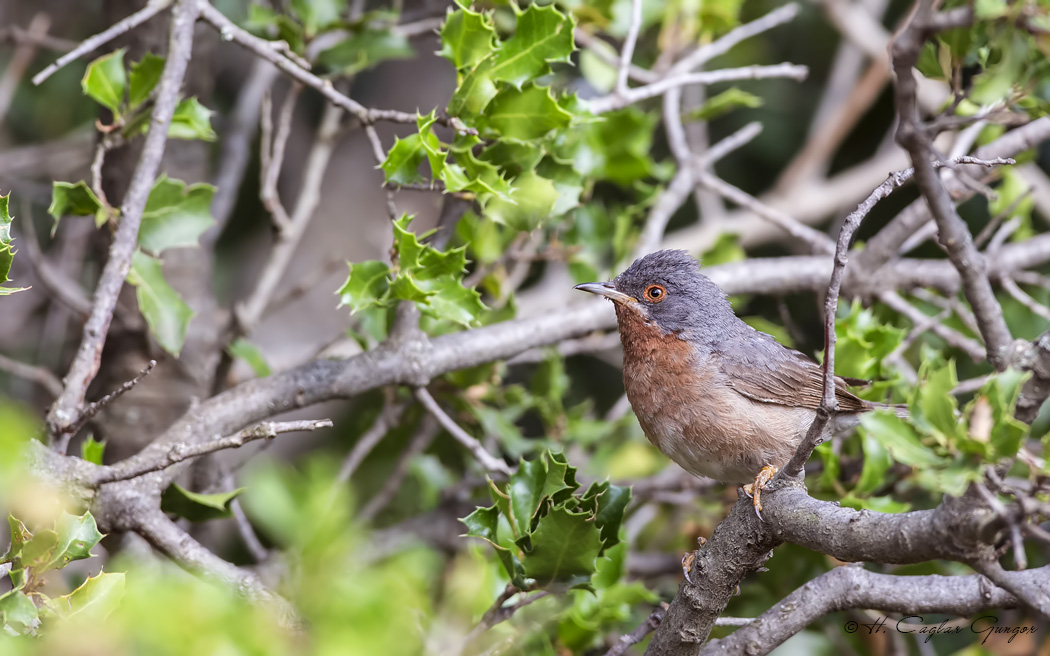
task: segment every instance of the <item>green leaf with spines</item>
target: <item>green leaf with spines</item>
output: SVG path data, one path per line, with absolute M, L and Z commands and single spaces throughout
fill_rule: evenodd
M 573 115 L 563 109 L 552 96 L 550 88 L 529 85 L 520 89 L 508 88 L 494 97 L 486 109 L 482 124 L 506 138 L 528 141 L 540 139 L 553 130 L 567 127 L 571 122 Z
M 526 232 L 533 230 L 550 217 L 559 195 L 553 182 L 532 171 L 523 173 L 511 183 L 512 194 L 510 202 L 494 196 L 484 206 L 484 215 L 515 230 Z
M 542 586 L 555 582 L 570 581 L 578 577 L 588 578 L 594 573 L 597 558 L 602 547 L 600 532 L 593 519 L 593 515 L 586 512 L 573 512 L 565 507 L 555 507 L 546 515 L 539 519 L 538 525 L 530 537 L 531 546 L 522 559 L 526 575 Z
M 147 100 L 160 79 L 166 59 L 152 53 L 146 53 L 142 59 L 132 64 L 128 80 L 128 104 L 130 110 L 135 110 L 140 105 Z
M 184 182 L 162 175 L 153 185 L 144 210 L 138 237 L 139 244 L 144 250 L 157 255 L 170 248 L 198 246 L 199 236 L 215 224 L 210 208 L 216 188 L 210 184 L 199 183 L 187 186 Z
M 0 559 L 0 563 L 8 563 L 21 556 L 22 549 L 26 543 L 32 538 L 32 534 L 23 523 L 12 515 L 9 515 L 8 520 L 10 531 L 10 545 L 7 553 Z
M 338 307 L 349 306 L 352 312 L 359 312 L 382 305 L 388 296 L 390 267 L 384 262 L 376 260 L 355 263 L 348 263 L 350 270 L 347 280 L 337 293 L 340 297 L 340 302 Z
M 951 392 L 958 384 L 954 362 L 950 361 L 945 366 L 936 368 L 926 364 L 920 369 L 919 376 L 922 383 L 916 386 L 909 406 L 912 422 L 921 429 L 932 434 L 944 445 L 948 445 L 965 435 L 958 416 L 958 404 Z
M 180 101 L 175 110 L 168 132 L 169 138 L 189 140 L 199 139 L 206 141 L 215 141 L 217 137 L 211 125 L 211 117 L 214 112 L 201 104 L 195 96 Z
M 193 522 L 232 517 L 231 503 L 245 488 L 239 488 L 226 492 L 210 494 L 197 493 L 188 490 L 173 482 L 163 493 L 161 499 L 161 509 L 165 512 L 171 513 Z
M 710 121 L 739 107 L 754 108 L 761 107 L 764 103 L 762 97 L 749 93 L 734 86 L 709 98 L 700 106 L 690 111 L 684 115 L 682 119 L 689 120 Z
M 81 458 L 84 460 L 100 466 L 103 464 L 103 460 L 106 440 L 96 441 L 94 435 L 90 435 L 81 443 Z
M 930 468 L 945 464 L 946 460 L 921 442 L 914 429 L 902 419 L 889 412 L 877 411 L 866 413 L 861 416 L 861 426 L 867 434 L 881 443 L 891 454 L 895 460 L 907 465 L 920 468 Z
M 880 441 L 867 432 L 862 432 L 862 444 L 864 455 L 864 462 L 860 478 L 851 493 L 861 497 L 870 494 L 885 484 L 885 476 L 892 465 L 893 460 L 890 453 Z
M 29 288 L 10 288 L 1 286 L 10 280 L 9 275 L 15 253 L 12 246 L 12 238 L 10 232 L 12 218 L 8 212 L 10 193 L 5 196 L 0 196 L 0 296 L 9 295 L 20 291 L 24 291 Z M 28 216 L 26 220 L 32 220 Z
M 440 32 L 442 47 L 438 54 L 452 62 L 457 69 L 472 67 L 494 51 L 497 37 L 490 17 L 482 13 L 473 11 L 465 7 L 453 9 L 449 8 L 445 22 Z
M 52 188 L 52 200 L 47 211 L 54 219 L 52 234 L 57 230 L 58 224 L 62 217 L 69 215 L 82 216 L 95 216 L 96 226 L 100 227 L 109 218 L 101 202 L 84 181 L 73 183 L 58 181 L 53 181 Z
M 429 294 L 425 304 L 420 306 L 421 311 L 425 314 L 438 319 L 448 320 L 465 327 L 476 325 L 479 316 L 486 310 L 486 306 L 482 303 L 480 295 L 475 289 L 464 287 L 461 282 L 451 275 L 420 281 L 421 288 Z
M 333 69 L 343 75 L 354 75 L 385 61 L 409 59 L 415 56 L 415 52 L 406 36 L 394 32 L 388 28 L 375 29 L 369 27 L 354 31 L 351 35 L 334 46 L 321 52 L 316 59 L 320 65 Z
M 7 626 L 16 633 L 26 633 L 37 623 L 39 615 L 37 608 L 24 592 L 19 589 L 13 589 L 4 594 L 0 594 L 0 630 Z
M 89 64 L 81 82 L 83 92 L 97 102 L 109 109 L 119 118 L 121 106 L 124 102 L 127 80 L 123 60 L 125 49 L 122 48 L 96 59 Z
M 86 512 L 78 517 L 64 511 L 56 522 L 55 528 L 58 538 L 52 561 L 46 565 L 48 569 L 64 567 L 71 562 L 92 557 L 90 551 L 104 536 L 98 531 L 96 523 L 90 512 Z
M 553 4 L 544 6 L 533 4 L 518 14 L 514 34 L 492 55 L 493 61 L 489 74 L 494 80 L 508 83 L 520 88 L 522 84 L 550 72 L 549 62 L 569 62 L 571 53 L 575 51 L 573 33 L 575 21 L 572 17 L 562 14 Z
M 978 397 L 986 398 L 991 406 L 993 423 L 989 442 L 992 449 L 994 458 L 1010 458 L 1016 455 L 1030 429 L 1028 425 L 1020 421 L 1014 416 L 1017 402 L 1022 388 L 1032 374 L 1015 368 L 1010 368 L 991 377 L 981 388 Z
M 87 578 L 80 586 L 71 593 L 53 599 L 51 606 L 62 618 L 95 621 L 102 621 L 118 608 L 123 597 L 125 588 L 125 576 L 123 572 L 113 573 L 100 572 L 95 576 Z
M 177 356 L 184 342 L 189 322 L 194 313 L 164 278 L 161 262 L 137 249 L 132 258 L 131 268 L 127 279 L 129 283 L 135 287 L 139 308 L 146 320 L 152 333 L 160 346 L 173 355 Z
M 386 158 L 380 166 L 384 173 L 387 184 L 405 185 L 418 182 L 423 179 L 419 172 L 419 167 L 426 157 L 426 152 L 423 147 L 420 135 L 415 133 L 404 138 L 397 138 L 393 146 L 388 152 Z

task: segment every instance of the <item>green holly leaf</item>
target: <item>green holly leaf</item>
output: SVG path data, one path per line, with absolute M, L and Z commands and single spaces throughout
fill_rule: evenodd
M 389 274 L 390 270 L 387 264 L 381 261 L 371 260 L 357 263 L 348 263 L 350 270 L 347 280 L 337 293 L 340 297 L 340 302 L 338 307 L 349 306 L 352 312 L 359 312 L 382 304 L 389 290 Z
M 996 458 L 1005 458 L 1015 456 L 1029 431 L 1029 426 L 1014 417 L 1014 413 L 1017 401 L 1022 387 L 1032 374 L 1011 368 L 990 378 L 981 388 L 978 398 L 985 398 L 992 408 L 993 425 L 989 441 L 993 449 Z
M 189 322 L 194 313 L 164 278 L 160 260 L 151 257 L 137 249 L 133 255 L 131 267 L 127 281 L 136 288 L 136 295 L 140 309 L 157 341 L 166 351 L 177 356 L 184 342 Z
M 302 23 L 308 36 L 312 36 L 322 29 L 338 22 L 346 8 L 346 0 L 292 0 L 290 4 L 291 9 Z
M 494 96 L 499 92 L 491 73 L 494 57 L 490 55 L 482 60 L 465 75 L 450 100 L 447 108 L 450 115 L 471 117 L 480 115 Z
M 442 47 L 438 54 L 452 62 L 457 69 L 472 67 L 494 51 L 497 38 L 490 16 L 463 7 L 455 10 L 450 8 L 445 22 L 440 32 Z
M 523 173 L 512 182 L 512 202 L 494 197 L 485 204 L 484 211 L 486 216 L 515 230 L 527 232 L 533 230 L 551 216 L 555 204 L 559 197 L 556 187 L 552 181 L 542 177 L 533 171 Z
M 55 554 L 59 541 L 59 535 L 55 530 L 43 529 L 35 532 L 32 536 L 23 546 L 19 560 L 23 570 L 27 569 L 37 574 L 45 572 L 49 569 L 49 565 L 55 561 Z
M 88 558 L 92 556 L 90 550 L 104 537 L 98 530 L 94 519 L 90 512 L 85 512 L 82 516 L 77 516 L 64 512 L 57 521 L 55 529 L 58 539 L 53 554 L 52 560 L 46 565 L 46 569 L 61 568 L 74 561 Z M 37 573 L 44 571 L 37 569 Z
M 221 518 L 226 518 L 233 515 L 229 505 L 246 488 L 238 488 L 232 491 L 212 494 L 202 494 L 189 491 L 177 484 L 173 483 L 163 493 L 161 499 L 161 509 L 165 512 L 171 513 L 193 522 L 198 522 Z
M 568 163 L 582 176 L 611 181 L 624 187 L 631 187 L 640 179 L 651 176 L 654 172 L 654 165 L 650 154 L 653 146 L 652 136 L 657 120 L 656 114 L 648 114 L 635 107 L 630 107 L 623 110 L 603 114 L 600 120 L 584 123 L 566 132 L 559 138 L 554 147 L 555 154 L 559 160 Z
M 860 478 L 852 491 L 855 496 L 862 497 L 870 494 L 885 484 L 885 476 L 892 465 L 893 459 L 883 443 L 867 432 L 862 431 L 862 446 L 864 453 L 864 462 Z
M 567 127 L 571 121 L 573 115 L 561 108 L 551 95 L 550 88 L 530 85 L 522 89 L 508 88 L 496 96 L 486 108 L 484 125 L 498 132 L 506 138 L 528 141 L 542 138 L 552 130 Z
M 945 464 L 945 459 L 923 444 L 912 427 L 894 414 L 882 411 L 864 413 L 861 418 L 861 426 L 866 433 L 876 440 L 891 453 L 894 459 L 904 464 L 915 467 L 934 467 Z
M 498 168 L 491 163 L 478 159 L 470 149 L 454 149 L 452 154 L 456 164 L 446 164 L 442 172 L 441 177 L 446 186 L 447 191 L 468 191 L 478 194 L 478 198 L 492 196 L 511 203 L 511 183 L 502 176 Z
M 428 299 L 434 292 L 430 292 L 421 288 L 418 281 L 413 278 L 410 273 L 400 272 L 390 284 L 390 291 L 391 297 L 395 299 L 420 303 L 426 303 Z
M 880 322 L 873 311 L 862 307 L 858 301 L 854 301 L 846 315 L 836 319 L 836 332 L 837 336 L 835 361 L 838 374 L 868 380 L 884 378 L 883 363 L 886 357 L 897 348 L 905 336 L 906 331 Z
M 81 458 L 96 465 L 102 466 L 106 440 L 96 441 L 93 435 L 89 435 L 87 439 L 81 444 Z
M 438 319 L 448 320 L 466 327 L 476 324 L 479 316 L 488 308 L 481 302 L 480 295 L 475 289 L 465 287 L 453 277 L 444 276 L 431 280 L 418 281 L 421 287 L 428 295 L 425 304 L 419 307 L 423 313 Z
M 409 59 L 415 57 L 415 52 L 405 35 L 397 34 L 388 29 L 364 29 L 353 34 L 336 45 L 320 53 L 318 57 L 319 64 L 339 72 L 343 75 L 353 75 L 361 71 L 371 68 L 384 61 L 402 59 Z
M 514 34 L 492 55 L 493 61 L 489 74 L 493 80 L 507 82 L 520 89 L 522 84 L 550 72 L 549 62 L 568 62 L 574 49 L 573 31 L 575 24 L 574 19 L 559 12 L 553 4 L 545 6 L 533 4 L 518 15 Z
M 602 546 L 599 529 L 593 520 L 593 516 L 588 512 L 575 513 L 564 507 L 555 507 L 539 520 L 536 530 L 531 535 L 531 548 L 524 555 L 522 562 L 527 577 L 535 579 L 540 586 L 555 582 L 568 581 L 578 577 L 590 577 L 595 571 L 596 561 Z
M 431 171 L 431 179 L 438 179 L 444 170 L 446 163 L 448 152 L 442 149 L 439 138 L 430 130 L 436 121 L 436 111 L 432 110 L 427 116 L 417 116 L 417 125 L 421 146 L 425 152 Z
M 216 189 L 211 185 L 200 183 L 188 186 L 182 181 L 168 178 L 163 175 L 153 185 L 144 211 L 138 238 L 139 245 L 146 251 L 158 255 L 169 248 L 198 246 L 199 236 L 215 224 L 209 208 Z
M 385 160 L 380 166 L 384 172 L 387 183 L 402 185 L 414 183 L 424 179 L 419 172 L 419 166 L 426 157 L 427 153 L 422 144 L 420 134 L 414 134 L 407 137 L 396 139 L 394 146 L 389 151 Z
M 8 519 L 11 537 L 11 543 L 8 551 L 0 560 L 0 564 L 11 562 L 15 559 L 20 557 L 24 546 L 32 537 L 32 535 L 23 523 L 12 515 L 9 515 Z
M 518 587 L 524 590 L 527 586 L 522 563 L 515 553 L 510 550 L 511 542 L 506 546 L 502 545 L 498 537 L 500 513 L 496 505 L 488 508 L 478 508 L 468 516 L 459 520 L 467 526 L 467 536 L 483 539 L 493 546 L 505 569 L 512 582 Z
M 518 468 L 511 476 L 504 490 L 509 499 L 509 519 L 513 524 L 518 535 L 528 535 L 533 529 L 533 521 L 544 499 L 549 498 L 555 503 L 565 501 L 578 486 L 574 476 L 575 468 L 569 468 L 563 459 L 552 459 L 549 453 L 533 461 L 521 461 Z
M 709 98 L 700 106 L 687 113 L 683 118 L 687 120 L 708 121 L 723 115 L 739 107 L 756 108 L 763 106 L 763 98 L 737 88 L 733 87 Z
M 200 104 L 196 97 L 192 97 L 181 100 L 175 110 L 168 133 L 169 138 L 185 139 L 189 140 L 198 139 L 206 141 L 215 141 L 217 137 L 210 122 L 213 111 Z
M 39 614 L 37 608 L 24 592 L 19 589 L 13 589 L 4 594 L 0 595 L 0 628 L 9 627 L 17 633 L 24 633 L 36 625 Z
M 96 59 L 89 64 L 81 83 L 83 92 L 97 102 L 111 110 L 115 116 L 120 117 L 119 109 L 124 100 L 125 91 L 127 82 L 123 61 L 124 49 L 122 48 Z
M 272 371 L 261 351 L 255 344 L 244 338 L 240 338 L 226 348 L 232 357 L 242 359 L 250 366 L 257 377 L 263 378 L 271 375 Z
M 133 110 L 147 100 L 161 77 L 166 59 L 152 53 L 146 53 L 141 60 L 132 64 L 129 76 L 129 109 Z
M 8 211 L 10 194 L 0 197 L 0 285 L 9 281 L 9 275 L 15 253 L 12 247 L 12 238 L 10 232 L 11 224 L 13 220 Z M 0 286 L 0 296 L 9 295 L 20 291 L 24 291 L 29 288 L 8 288 Z
M 418 267 L 421 254 L 428 248 L 422 244 L 416 234 L 407 228 L 415 217 L 408 214 L 404 214 L 393 222 L 394 236 L 394 248 L 398 256 L 399 265 L 402 270 L 412 270 Z M 426 233 L 424 238 L 432 233 Z
M 104 620 L 119 606 L 124 594 L 125 586 L 125 574 L 100 572 L 97 576 L 90 577 L 71 593 L 53 599 L 51 606 L 60 617 L 96 621 Z
M 84 216 L 95 216 L 96 226 L 100 227 L 107 220 L 108 216 L 101 202 L 84 181 L 73 183 L 53 181 L 52 200 L 47 212 L 55 219 L 52 234 L 57 230 L 58 224 L 62 217 L 69 215 Z
M 926 365 L 920 373 L 920 379 L 924 382 L 917 386 L 909 406 L 913 423 L 922 429 L 935 434 L 940 442 L 946 445 L 965 434 L 959 423 L 957 402 L 951 392 L 958 384 L 954 362 L 949 361 L 945 366 L 935 369 Z
M 597 508 L 594 516 L 595 524 L 599 530 L 604 550 L 619 544 L 619 534 L 625 510 L 632 497 L 631 487 L 613 485 L 607 481 L 602 483 L 593 483 L 584 495 L 584 499 L 595 498 L 597 502 Z

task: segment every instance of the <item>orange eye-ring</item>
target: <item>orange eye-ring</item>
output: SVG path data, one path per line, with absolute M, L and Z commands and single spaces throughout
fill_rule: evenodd
M 654 284 L 647 287 L 644 292 L 644 296 L 649 302 L 658 303 L 663 301 L 667 293 L 665 288 L 661 285 Z

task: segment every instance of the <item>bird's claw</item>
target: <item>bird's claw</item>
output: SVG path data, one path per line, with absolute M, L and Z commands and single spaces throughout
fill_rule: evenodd
M 757 516 L 760 521 L 764 521 L 761 515 L 762 508 L 761 499 L 761 492 L 779 471 L 777 467 L 770 465 L 766 465 L 758 474 L 753 483 L 742 486 L 743 491 L 749 498 L 753 499 L 753 507 Z
M 682 570 L 685 579 L 691 586 L 693 583 L 689 575 L 696 555 L 695 552 L 690 551 L 683 554 L 681 561 Z

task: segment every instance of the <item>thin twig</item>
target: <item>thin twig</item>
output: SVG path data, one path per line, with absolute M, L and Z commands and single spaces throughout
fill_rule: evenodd
M 1032 297 L 1022 290 L 1009 275 L 1005 275 L 1000 278 L 1000 282 L 1004 289 L 1014 298 L 1035 314 L 1050 322 L 1050 308 L 1038 302 Z
M 84 40 L 72 50 L 45 68 L 32 78 L 33 85 L 39 85 L 60 69 L 74 60 L 91 52 L 112 40 L 124 34 L 158 14 L 172 4 L 172 0 L 151 0 L 144 8 L 120 21 L 103 31 Z
M 631 13 L 628 31 L 620 57 L 615 88 L 617 94 L 625 96 L 628 91 L 628 79 L 629 71 L 642 22 L 642 0 L 631 0 Z
M 163 156 L 174 111 L 179 98 L 179 91 L 192 50 L 193 30 L 199 11 L 198 0 L 180 0 L 174 9 L 169 50 L 158 86 L 149 131 L 146 137 L 139 162 L 135 169 L 121 208 L 120 219 L 107 260 L 94 295 L 92 310 L 83 330 L 82 341 L 64 382 L 65 388 L 48 413 L 47 421 L 54 447 L 63 454 L 70 438 L 68 427 L 79 415 L 88 386 L 98 371 L 101 355 L 119 293 L 124 283 L 137 242 L 137 236 L 144 209 Z
M 70 424 L 68 432 L 71 436 L 75 434 L 103 408 L 128 392 L 140 383 L 142 379 L 149 375 L 157 363 L 156 360 L 150 360 L 144 368 L 133 378 L 125 382 L 116 390 L 89 404 L 75 421 Z
M 40 384 L 53 396 L 57 397 L 62 391 L 61 381 L 51 372 L 45 368 L 23 363 L 0 354 L 0 369 L 9 373 L 14 376 Z
M 614 67 L 618 67 L 620 61 L 613 47 L 598 37 L 578 26 L 574 31 L 574 38 L 577 44 L 581 45 L 608 65 Z M 662 76 L 647 69 L 631 64 L 628 69 L 630 78 L 643 83 L 649 83 L 657 81 Z
M 274 133 L 269 112 L 265 110 L 261 118 L 261 131 L 264 137 L 261 147 L 268 151 L 261 159 L 261 183 L 260 198 L 266 208 L 270 213 L 278 230 L 282 232 L 290 228 L 292 221 L 282 203 L 277 188 L 286 148 L 290 136 L 295 105 L 303 86 L 298 83 L 293 83 L 286 94 L 279 113 L 276 132 Z M 265 107 L 269 110 L 270 103 L 266 102 Z
M 455 653 L 461 654 L 479 637 L 493 627 L 511 618 L 518 610 L 539 600 L 549 595 L 549 591 L 541 590 L 525 597 L 511 606 L 503 607 L 507 601 L 520 592 L 513 584 L 508 584 L 504 591 L 499 595 L 494 603 L 485 613 L 479 622 L 466 636 Z
M 333 422 L 329 419 L 321 420 L 302 420 L 282 422 L 264 422 L 225 437 L 218 437 L 210 441 L 195 444 L 185 443 L 174 443 L 161 458 L 139 454 L 111 466 L 98 468 L 89 478 L 88 484 L 96 487 L 103 484 L 127 480 L 165 469 L 183 461 L 209 454 L 221 450 L 241 447 L 250 442 L 261 439 L 271 439 L 282 433 L 299 432 L 306 432 L 333 427 Z
M 411 439 L 408 445 L 399 456 L 392 471 L 387 477 L 382 486 L 361 510 L 358 517 L 363 521 L 369 522 L 391 502 L 401 488 L 410 464 L 415 457 L 425 452 L 439 432 L 441 428 L 432 415 L 425 415 L 420 425 Z
M 488 453 L 477 439 L 467 433 L 450 417 L 441 408 L 429 392 L 423 387 L 417 387 L 415 391 L 415 396 L 430 413 L 434 415 L 449 434 L 463 446 L 469 450 L 474 457 L 486 471 L 510 476 L 511 469 L 504 461 L 495 457 Z
M 976 341 L 938 322 L 930 327 L 931 331 L 950 345 L 965 352 L 976 362 L 983 361 L 987 358 L 985 349 Z M 906 301 L 897 292 L 887 291 L 879 294 L 879 300 L 895 311 L 905 316 L 915 325 L 924 324 L 928 321 L 929 317 Z
M 408 403 L 401 403 L 391 406 L 384 407 L 372 425 L 358 440 L 344 461 L 337 478 L 339 483 L 346 483 L 368 455 L 382 439 L 397 423 L 408 407 Z
M 633 88 L 621 95 L 613 94 L 589 101 L 589 108 L 592 113 L 597 115 L 625 107 L 638 102 L 661 95 L 672 88 L 697 84 L 706 85 L 729 81 L 753 79 L 787 78 L 800 81 L 805 79 L 808 74 L 808 67 L 785 63 L 771 66 L 751 66 L 705 72 L 687 73 L 663 79 L 645 86 Z
M 748 23 L 738 26 L 715 41 L 698 49 L 678 62 L 669 70 L 668 75 L 674 75 L 693 70 L 705 64 L 709 61 L 727 52 L 739 43 L 792 20 L 798 14 L 799 4 L 792 2 Z
M 710 167 L 731 153 L 747 144 L 759 135 L 762 131 L 762 124 L 756 121 L 748 124 L 714 144 L 703 155 L 699 156 L 697 164 Z
M 604 656 L 621 656 L 626 653 L 630 647 L 640 642 L 650 633 L 656 630 L 662 622 L 667 611 L 667 604 L 662 604 L 654 609 L 647 619 L 632 631 L 630 633 L 622 635 L 612 647 L 606 652 Z

